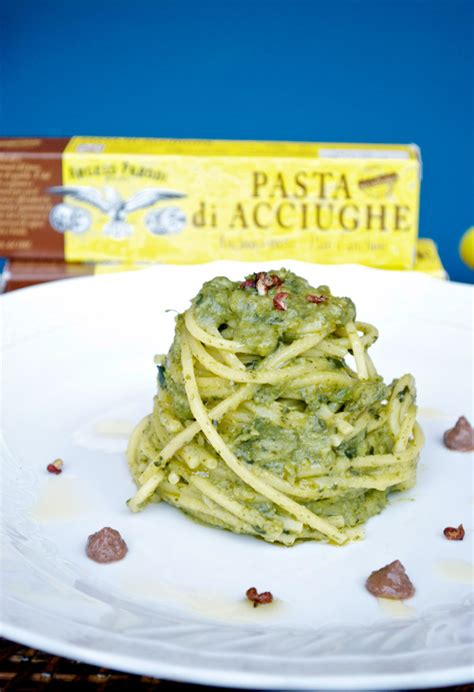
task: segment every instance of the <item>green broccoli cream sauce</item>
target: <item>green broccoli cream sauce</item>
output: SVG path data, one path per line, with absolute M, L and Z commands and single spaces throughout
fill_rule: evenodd
M 218 277 L 204 284 L 202 288 L 193 301 L 194 315 L 198 323 L 205 329 L 213 331 L 218 328 L 223 337 L 246 343 L 251 352 L 263 356 L 271 354 L 279 344 L 291 342 L 306 330 L 316 331 L 333 329 L 355 319 L 355 307 L 350 298 L 340 298 L 331 296 L 328 286 L 311 287 L 306 280 L 285 269 L 267 272 L 269 276 L 276 275 L 282 281 L 282 285 L 270 288 L 265 295 L 261 295 L 252 287 L 241 288 L 241 282 L 233 282 L 224 277 Z M 281 292 L 287 293 L 286 310 L 275 309 L 274 297 Z M 308 301 L 307 295 L 324 296 L 327 300 L 317 305 Z M 246 277 L 251 282 L 253 276 Z
M 359 381 L 341 358 L 327 357 L 323 370 L 346 373 L 348 377 L 345 384 L 324 383 L 304 386 L 292 392 L 291 385 L 259 385 L 251 403 L 255 408 L 249 423 L 233 415 L 225 416 L 217 425 L 219 432 L 239 459 L 249 465 L 265 469 L 293 484 L 308 476 L 316 488 L 319 476 L 330 477 L 340 475 L 340 466 L 356 456 L 389 453 L 393 450 L 394 439 L 387 423 L 368 433 L 366 428 L 336 448 L 331 444 L 335 431 L 326 421 L 328 407 L 333 412 L 346 411 L 346 421 L 353 423 L 365 410 L 377 419 L 391 392 L 380 377 Z M 267 272 L 269 276 L 279 277 L 275 284 L 258 293 L 255 275 L 248 276 L 246 282 L 234 282 L 224 277 L 218 277 L 204 284 L 192 303 L 193 315 L 199 325 L 208 332 L 243 343 L 248 347 L 248 355 L 244 361 L 249 371 L 256 367 L 261 359 L 287 344 L 310 333 L 331 334 L 356 318 L 355 306 L 350 298 L 333 296 L 327 286 L 312 287 L 306 280 L 285 269 Z M 335 497 L 327 497 L 338 488 L 321 483 L 320 497 L 310 500 L 297 500 L 321 517 L 343 516 L 347 527 L 365 522 L 371 516 L 380 512 L 387 503 L 387 491 L 360 489 L 344 489 Z M 167 358 L 166 368 L 160 370 L 160 381 L 171 397 L 175 414 L 182 420 L 192 420 L 185 392 L 180 359 L 180 333 L 183 328 L 183 317 L 178 316 L 176 336 Z M 208 473 L 209 480 L 241 502 L 271 518 L 278 509 L 270 502 L 264 502 L 223 464 Z M 206 407 L 211 408 L 217 401 L 205 400 Z M 284 300 L 285 309 L 277 309 L 278 301 Z M 356 477 L 365 473 L 352 470 L 351 474 Z M 295 361 L 305 363 L 304 355 Z M 203 437 L 199 443 L 208 446 Z

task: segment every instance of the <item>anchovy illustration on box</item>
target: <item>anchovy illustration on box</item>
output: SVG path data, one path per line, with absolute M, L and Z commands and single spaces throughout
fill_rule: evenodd
M 133 234 L 133 227 L 125 220 L 128 214 L 134 211 L 152 206 L 158 202 L 168 199 L 182 198 L 187 195 L 174 191 L 158 188 L 145 188 L 135 193 L 126 201 L 117 190 L 109 186 L 98 189 L 91 186 L 71 186 L 70 185 L 49 187 L 48 192 L 53 195 L 66 195 L 78 201 L 83 202 L 97 208 L 109 217 L 109 221 L 105 224 L 103 231 L 105 235 L 118 240 L 125 238 Z M 92 220 L 91 216 L 86 229 L 83 218 L 81 224 L 73 224 L 74 210 L 81 209 L 64 203 L 52 208 L 50 215 L 50 222 L 54 229 L 60 232 L 67 230 L 77 233 L 83 233 L 88 229 Z M 182 211 L 179 217 L 180 224 L 176 224 L 176 214 L 173 218 L 174 223 L 170 223 L 169 231 L 161 223 L 158 234 L 173 234 L 182 230 L 186 222 L 186 215 Z M 70 211 L 71 224 L 68 223 L 68 214 L 63 214 L 66 206 Z M 150 232 L 156 233 L 153 227 L 149 228 Z

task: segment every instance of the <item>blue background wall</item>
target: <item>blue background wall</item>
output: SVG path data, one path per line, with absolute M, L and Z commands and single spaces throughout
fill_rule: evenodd
M 474 223 L 473 64 L 473 0 L 364 0 L 311 0 L 200 0 L 195 2 L 166 0 L 0 0 L 0 135 L 65 135 L 78 134 L 380 142 L 415 142 L 421 147 L 424 165 L 420 234 L 436 239 L 444 263 L 453 279 L 471 281 L 473 273 L 459 260 L 458 245 L 462 233 Z

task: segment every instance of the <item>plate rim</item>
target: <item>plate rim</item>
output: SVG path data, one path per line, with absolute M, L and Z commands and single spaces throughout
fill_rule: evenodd
M 59 642 L 50 649 L 47 635 L 35 634 L 18 627 L 6 624 L 1 636 L 19 643 L 70 659 L 78 659 L 78 654 L 82 662 L 139 675 L 149 675 L 159 679 L 194 684 L 247 689 L 272 690 L 313 690 L 317 689 L 338 690 L 404 690 L 462 684 L 470 684 L 474 679 L 474 664 L 420 673 L 362 674 L 339 676 L 320 676 L 308 675 L 303 682 L 299 676 L 289 676 L 283 680 L 281 675 L 274 676 L 268 673 L 247 673 L 241 670 L 225 671 L 209 668 L 191 666 L 184 669 L 178 666 L 161 661 L 142 664 L 137 658 L 108 652 L 96 652 L 87 647 Z M 350 688 L 346 687 L 350 678 Z

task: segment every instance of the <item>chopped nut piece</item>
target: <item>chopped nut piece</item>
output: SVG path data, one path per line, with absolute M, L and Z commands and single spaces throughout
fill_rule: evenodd
M 454 427 L 445 432 L 443 438 L 445 446 L 456 451 L 470 451 L 474 450 L 474 431 L 468 420 L 462 415 L 457 421 Z
M 246 591 L 246 595 L 249 601 L 253 602 L 253 606 L 254 608 L 261 604 L 268 604 L 272 602 L 273 598 L 272 593 L 268 591 L 260 593 L 258 593 L 256 587 L 251 587 Z
M 281 311 L 285 311 L 289 308 L 287 308 L 287 303 L 286 299 L 287 299 L 289 294 L 285 292 L 280 292 L 275 295 L 273 299 L 273 305 L 276 310 Z
M 445 537 L 449 540 L 463 540 L 464 536 L 465 536 L 465 532 L 464 528 L 461 523 L 457 528 L 453 527 L 446 527 L 443 532 Z
M 400 600 L 412 597 L 415 593 L 415 589 L 407 574 L 403 565 L 399 560 L 397 560 L 376 571 L 372 572 L 366 581 L 366 587 L 369 592 L 375 596 L 384 598 Z
M 265 272 L 259 272 L 256 276 L 256 289 L 259 295 L 267 295 L 268 291 L 273 285 L 273 281 L 272 277 Z
M 327 302 L 328 298 L 326 295 L 318 295 L 308 294 L 306 297 L 307 301 L 311 303 L 317 304 L 321 304 L 322 303 Z
M 244 289 L 247 288 L 255 288 L 256 284 L 255 274 L 253 279 L 247 279 L 240 284 L 240 288 Z
M 58 458 L 53 462 L 47 465 L 47 471 L 53 474 L 59 475 L 62 471 L 63 465 L 64 463 L 62 459 Z
M 254 274 L 252 278 L 249 278 L 240 283 L 240 288 L 244 289 L 249 288 L 255 288 L 260 296 L 266 295 L 271 288 L 277 288 L 283 284 L 283 280 L 275 274 L 269 274 L 266 272 L 259 272 Z
M 283 279 L 281 279 L 278 275 L 274 274 L 271 274 L 270 276 L 272 280 L 272 287 L 277 288 L 283 284 Z

